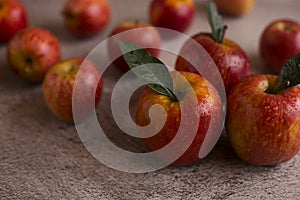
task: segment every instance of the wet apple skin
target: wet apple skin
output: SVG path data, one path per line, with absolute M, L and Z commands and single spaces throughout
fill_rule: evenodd
M 270 94 L 266 93 L 267 88 L 274 86 L 278 79 L 278 76 L 272 75 L 250 75 L 235 86 L 229 94 L 227 102 L 227 108 L 226 131 L 229 137 L 230 143 L 237 154 L 242 160 L 255 165 L 271 165 L 284 162 L 296 155 L 300 148 L 300 87 L 296 86 L 284 90 L 278 94 Z
M 222 43 L 215 42 L 210 33 L 200 33 L 193 36 L 192 37 L 195 41 L 203 47 L 212 58 L 216 65 L 222 77 L 227 95 L 232 87 L 242 79 L 250 73 L 250 63 L 249 59 L 246 54 L 239 45 L 232 41 L 228 39 L 224 38 Z M 198 73 L 194 66 L 184 59 L 179 56 L 176 62 L 176 70 L 184 71 L 188 71 Z M 184 51 L 190 51 L 194 49 L 189 47 L 195 44 L 192 42 L 187 42 L 183 47 L 180 55 L 184 55 L 188 52 L 182 52 Z
M 166 118 L 166 122 L 163 127 L 158 133 L 151 137 L 143 139 L 146 146 L 151 152 L 159 149 L 168 144 L 176 135 L 180 126 L 186 127 L 184 132 L 187 136 L 193 132 L 193 128 L 190 127 L 194 124 L 198 125 L 197 133 L 189 147 L 175 162 L 171 163 L 172 166 L 183 166 L 192 164 L 197 162 L 200 160 L 199 156 L 199 152 L 209 128 L 211 129 L 214 134 L 218 134 L 214 129 L 221 119 L 222 107 L 221 100 L 215 88 L 200 75 L 188 72 L 180 72 L 188 81 L 191 85 L 196 95 L 198 102 L 197 106 L 195 107 L 187 105 L 188 113 L 193 112 L 200 112 L 199 121 L 197 121 L 193 118 L 181 122 L 181 114 L 180 103 L 173 100 L 166 96 L 157 93 L 148 87 L 145 89 L 138 104 L 136 115 L 136 123 L 140 126 L 147 126 L 150 122 L 150 118 L 148 114 L 151 107 L 156 104 L 162 105 L 167 114 Z M 154 117 L 154 123 L 158 123 L 163 120 L 161 114 Z M 182 89 L 180 84 L 174 84 L 174 89 Z M 189 98 L 190 93 L 186 93 L 183 98 Z M 181 142 L 185 144 L 185 138 L 181 138 Z M 182 125 L 179 123 L 188 123 Z M 181 145 L 176 148 L 182 148 Z

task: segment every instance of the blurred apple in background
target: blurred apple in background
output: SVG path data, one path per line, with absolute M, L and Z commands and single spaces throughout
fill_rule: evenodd
M 27 13 L 23 5 L 17 0 L 0 0 L 0 42 L 7 42 L 20 30 L 27 27 L 28 20 L 27 15 Z
M 191 37 L 194 40 L 204 48 L 212 58 L 217 66 L 222 77 L 225 87 L 227 94 L 235 84 L 249 74 L 250 70 L 250 62 L 246 54 L 242 48 L 236 43 L 228 39 L 224 38 L 225 32 L 227 27 L 223 25 L 222 18 L 218 15 L 217 10 L 215 6 L 212 1 L 209 1 L 208 7 L 210 24 L 212 29 L 212 33 L 199 33 Z M 186 60 L 179 56 L 176 62 L 176 70 L 184 71 L 188 71 L 198 73 L 194 66 L 193 66 Z M 188 40 L 184 45 L 181 50 L 180 55 L 185 55 L 191 59 L 193 59 L 195 52 L 193 47 L 194 43 Z M 200 62 L 199 65 L 203 65 L 203 62 Z M 219 21 L 217 24 L 213 22 Z M 214 18 L 213 21 L 210 20 Z
M 288 19 L 277 19 L 268 25 L 265 29 L 260 39 L 260 55 L 262 59 L 269 68 L 274 72 L 279 73 L 284 63 L 291 57 L 295 55 L 300 52 L 300 24 L 294 20 Z
M 64 22 L 68 30 L 72 33 L 77 36 L 84 37 L 88 37 L 93 36 L 103 30 L 108 23 L 110 19 L 110 6 L 107 0 L 68 0 L 63 8 L 63 12 Z
M 235 16 L 239 16 L 244 15 L 250 12 L 255 4 L 256 0 L 214 0 L 218 8 L 221 13 L 230 15 Z
M 153 25 L 159 27 L 166 28 L 182 32 L 186 31 L 186 30 L 190 25 L 192 21 L 194 16 L 195 8 L 194 1 L 192 0 L 152 0 L 149 13 L 150 13 L 150 19 Z
M 110 36 L 113 36 L 117 34 L 122 33 L 116 38 L 125 42 L 130 42 L 135 44 L 141 47 L 146 49 L 151 54 L 156 57 L 160 55 L 161 39 L 160 35 L 157 30 L 157 29 L 150 24 L 144 22 L 138 21 L 127 21 L 129 22 L 124 22 L 118 25 L 111 31 Z M 122 56 L 120 58 L 121 52 L 118 45 L 114 39 L 110 39 L 108 47 L 108 52 L 111 58 L 118 57 L 114 62 L 114 65 L 124 72 L 128 71 L 130 69 L 126 63 Z M 146 48 L 147 47 L 152 47 L 150 48 Z
M 83 107 L 81 108 L 76 108 L 82 110 L 82 119 L 88 116 L 89 112 L 94 108 L 89 108 L 85 102 L 85 98 L 95 98 L 95 106 L 97 105 L 100 99 L 101 94 L 102 90 L 102 80 L 97 68 L 91 61 L 85 60 L 82 58 L 71 58 L 59 62 L 54 65 L 47 73 L 44 80 L 43 85 L 43 92 L 45 100 L 50 110 L 58 117 L 63 120 L 67 122 L 73 122 L 72 101 L 74 84 L 75 80 L 78 81 L 79 88 L 81 97 L 75 99 L 83 101 L 75 104 Z M 76 79 L 80 68 L 83 68 L 80 71 L 80 78 Z
M 18 32 L 10 41 L 7 48 L 7 54 L 9 63 L 11 67 L 16 74 L 25 80 L 31 83 L 38 83 L 42 81 L 46 73 L 52 65 L 59 61 L 60 57 L 60 47 L 58 39 L 52 34 L 48 31 L 43 29 L 37 28 L 27 28 Z

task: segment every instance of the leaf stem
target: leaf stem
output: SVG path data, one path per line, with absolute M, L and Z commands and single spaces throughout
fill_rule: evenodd
M 290 81 L 286 81 L 281 83 L 278 82 L 274 88 L 266 91 L 268 92 L 266 93 L 273 94 L 278 94 L 284 89 L 290 86 Z
M 176 96 L 172 90 L 168 89 L 169 95 L 168 96 L 175 102 L 179 102 L 178 98 Z
M 222 17 L 219 13 L 216 4 L 211 0 L 209 0 L 208 3 L 207 9 L 208 17 L 208 21 L 210 25 L 212 33 L 212 37 L 216 43 L 222 43 L 223 39 L 225 35 L 225 32 L 227 28 L 227 25 L 223 25 L 223 21 Z
M 221 35 L 220 33 L 219 38 L 217 42 L 221 44 L 222 43 L 225 36 L 226 31 L 228 28 L 228 26 L 226 25 L 223 26 L 223 31 L 221 31 Z

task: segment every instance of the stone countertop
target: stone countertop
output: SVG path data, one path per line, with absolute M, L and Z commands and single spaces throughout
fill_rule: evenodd
M 54 117 L 49 111 L 44 101 L 40 85 L 34 86 L 26 84 L 12 73 L 7 64 L 6 57 L 6 46 L 1 44 L 0 49 L 0 172 L 0 199 L 299 199 L 300 193 L 300 153 L 293 159 L 283 164 L 270 167 L 259 167 L 246 164 L 235 155 L 228 142 L 227 136 L 223 134 L 212 152 L 200 162 L 192 166 L 176 168 L 168 167 L 158 171 L 144 174 L 133 174 L 120 172 L 109 168 L 102 164 L 91 156 L 82 144 L 73 125 L 67 124 Z M 122 21 L 139 19 L 147 21 L 148 0 L 109 0 L 112 7 L 112 19 L 105 31 L 97 36 L 89 39 L 79 39 L 71 36 L 65 29 L 62 22 L 61 13 L 63 1 L 59 0 L 46 1 L 38 0 L 22 0 L 28 11 L 31 26 L 43 27 L 54 33 L 60 41 L 62 49 L 62 57 L 66 58 L 79 56 L 84 57 L 100 42 L 105 38 L 112 28 Z M 253 73 L 264 73 L 268 72 L 263 66 L 258 55 L 258 41 L 263 28 L 274 19 L 284 17 L 300 20 L 300 0 L 265 0 L 258 1 L 252 13 L 240 18 L 225 17 L 225 21 L 229 26 L 227 37 L 233 39 L 243 47 L 251 59 Z M 197 7 L 197 14 L 194 21 L 187 34 L 191 35 L 199 31 L 210 31 L 205 16 L 205 1 L 196 1 Z M 133 148 L 138 148 L 138 144 L 126 137 L 120 142 Z M 111 139 L 115 137 L 116 128 L 110 126 L 104 117 L 103 124 L 109 128 Z M 97 112 L 105 113 L 105 103 L 104 99 Z M 104 96 L 108 93 L 110 85 L 104 87 Z M 111 75 L 120 77 L 120 72 L 112 71 Z M 107 76 L 104 80 L 108 83 L 115 81 Z M 127 8 L 126 5 L 134 5 Z

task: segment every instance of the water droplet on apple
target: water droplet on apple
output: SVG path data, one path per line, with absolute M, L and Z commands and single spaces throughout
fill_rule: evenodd
M 274 106 L 273 109 L 274 111 L 278 110 L 278 106 Z
M 273 123 L 272 122 L 271 127 L 275 127 L 275 124 Z

